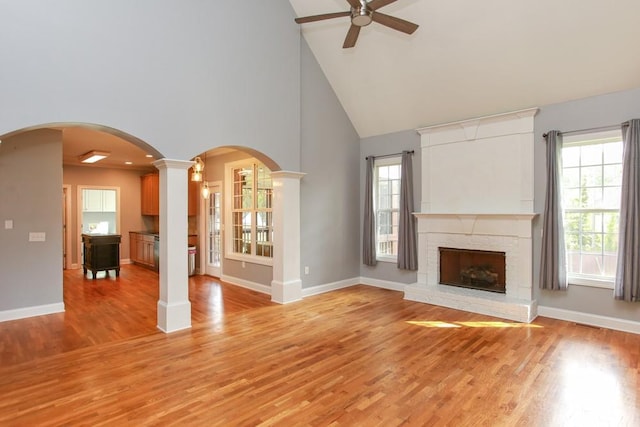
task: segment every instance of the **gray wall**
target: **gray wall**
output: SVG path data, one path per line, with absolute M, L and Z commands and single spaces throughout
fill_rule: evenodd
M 640 89 L 625 91 L 542 107 L 536 117 L 534 130 L 536 140 L 534 154 L 535 194 L 535 212 L 542 214 L 544 210 L 544 200 L 546 181 L 545 145 L 542 134 L 550 130 L 570 131 L 598 127 L 617 125 L 632 118 L 640 118 Z M 613 290 L 571 285 L 566 292 L 541 291 L 538 287 L 539 279 L 541 241 L 541 221 L 539 217 L 534 224 L 534 292 L 539 305 L 605 316 L 637 321 L 640 314 L 640 304 L 629 303 L 613 300 Z
M 395 263 L 379 262 L 373 267 L 362 264 L 362 221 L 364 209 L 364 189 L 366 166 L 365 157 L 372 155 L 377 156 L 399 153 L 405 150 L 415 150 L 413 157 L 413 171 L 414 209 L 419 212 L 421 203 L 420 197 L 421 193 L 421 163 L 420 136 L 414 129 L 400 132 L 361 139 L 359 162 L 361 189 L 360 194 L 359 251 L 360 256 L 359 263 L 361 276 L 379 280 L 409 284 L 417 281 L 417 273 L 413 271 L 402 270 L 398 269 Z
M 98 0 L 89 2 L 81 0 L 30 0 L 3 3 L 0 31 L 0 55 L 3 59 L 0 112 L 0 136 L 28 127 L 57 122 L 92 123 L 118 129 L 142 140 L 169 158 L 186 160 L 216 145 L 248 146 L 266 154 L 285 170 L 298 171 L 300 164 L 300 49 L 300 35 L 290 3 L 286 0 L 225 0 L 207 1 L 185 0 Z
M 0 88 L 0 137 L 8 147 L 9 136 L 27 128 L 52 123 L 89 123 L 119 130 L 140 146 L 150 145 L 167 158 L 186 160 L 215 146 L 243 146 L 262 152 L 285 170 L 300 171 L 300 32 L 288 0 L 248 1 L 99 0 L 90 2 L 79 0 L 30 0 L 23 2 L 4 2 L 2 6 L 3 23 L 0 27 L 0 56 L 4 60 Z M 11 309 L 62 301 L 62 258 L 60 194 L 62 186 L 62 154 L 37 150 L 24 158 L 5 157 L 6 147 L 0 157 L 2 164 L 18 162 L 10 168 L 2 167 L 2 209 L 11 209 L 6 215 L 20 219 L 20 231 L 2 232 L 0 271 L 0 309 Z M 15 194 L 17 188 L 32 188 L 17 171 L 24 170 L 24 164 L 29 164 L 28 172 L 33 175 L 37 170 L 39 194 L 45 188 L 55 188 L 55 206 L 49 207 L 41 199 Z M 38 246 L 22 242 L 22 238 L 3 238 L 27 231 L 47 231 L 47 242 Z M 32 259 L 38 259 L 38 269 L 33 268 Z
M 302 72 L 301 103 L 301 171 L 306 173 L 301 182 L 301 267 L 303 288 L 330 283 L 359 276 L 359 243 L 357 239 L 359 226 L 359 173 L 358 169 L 359 149 L 359 137 L 305 41 L 301 40 L 301 68 Z M 309 275 L 304 274 L 304 266 L 309 266 Z
M 0 311 L 14 309 L 62 303 L 63 299 L 62 288 L 62 132 L 52 130 L 39 130 L 4 139 L 0 146 Z M 29 242 L 29 232 L 46 232 L 46 242 Z M 5 220 L 13 220 L 13 229 L 4 229 Z

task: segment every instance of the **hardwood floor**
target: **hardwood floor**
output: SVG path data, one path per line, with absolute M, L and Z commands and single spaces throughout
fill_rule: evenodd
M 193 425 L 250 426 L 254 425 L 473 426 L 640 426 L 640 336 L 542 318 L 529 325 L 402 300 L 401 292 L 358 286 L 308 298 L 285 306 L 271 303 L 268 296 L 199 276 L 189 279 L 194 322 L 191 329 L 167 335 L 156 330 L 157 274 L 137 267 L 125 265 L 119 278 L 85 280 L 79 271 L 65 271 L 65 313 L 0 323 L 0 425 Z

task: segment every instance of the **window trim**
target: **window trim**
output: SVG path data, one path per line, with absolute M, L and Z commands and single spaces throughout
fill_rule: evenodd
M 232 229 L 233 207 L 233 199 L 234 195 L 233 188 L 233 169 L 256 165 L 261 165 L 268 169 L 267 166 L 254 157 L 242 160 L 225 163 L 225 181 L 223 194 L 224 204 L 224 216 L 223 221 L 224 241 L 224 258 L 226 259 L 251 263 L 269 266 L 273 266 L 273 257 L 266 257 L 253 254 L 241 254 L 233 251 L 233 233 Z M 256 243 L 255 236 L 255 225 L 252 221 L 252 227 L 251 231 L 252 239 L 252 251 L 255 250 Z M 256 209 L 251 209 L 252 215 L 256 212 Z M 224 225 L 228 223 L 228 231 Z M 254 193 L 254 202 L 256 195 Z
M 378 262 L 391 263 L 397 263 L 397 255 L 379 254 L 378 249 L 378 222 L 377 224 L 378 216 L 378 210 L 377 206 L 378 198 L 378 166 L 384 166 L 397 165 L 401 166 L 402 157 L 400 156 L 394 156 L 386 157 L 374 160 L 374 202 L 375 226 L 375 239 L 376 259 Z M 398 215 L 400 210 L 398 209 Z
M 622 135 L 620 129 L 616 128 L 592 132 L 587 132 L 573 133 L 564 137 L 562 148 L 581 146 L 606 143 L 606 140 L 614 138 L 622 140 Z M 614 289 L 615 283 L 615 277 L 611 278 L 599 278 L 594 276 L 571 273 L 567 270 L 567 278 L 569 286 L 579 286 L 606 289 Z M 615 210 L 604 208 L 602 209 L 594 209 L 597 211 L 614 211 L 619 212 L 620 208 Z M 569 211 L 578 211 L 578 209 L 565 209 L 563 205 L 563 214 Z M 587 211 L 591 209 L 584 209 Z

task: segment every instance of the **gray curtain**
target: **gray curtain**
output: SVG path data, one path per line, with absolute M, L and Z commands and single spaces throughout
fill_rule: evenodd
M 622 125 L 623 145 L 623 153 L 622 192 L 619 227 L 619 240 L 617 269 L 615 281 L 614 294 L 615 298 L 626 301 L 640 301 L 640 183 L 640 119 L 634 119 Z
M 397 265 L 399 269 L 412 270 L 417 270 L 418 266 L 416 239 L 416 220 L 412 213 L 414 212 L 413 197 L 412 153 L 403 150 L 401 165 L 400 211 L 399 224 L 398 248 Z
M 547 179 L 545 206 L 543 217 L 543 228 L 540 275 L 540 288 L 550 290 L 566 290 L 568 286 L 567 277 L 567 266 L 564 236 L 561 185 L 562 157 L 562 137 L 559 131 L 550 131 L 545 136 L 546 141 Z
M 368 156 L 366 160 L 366 171 L 365 194 L 363 228 L 363 264 L 371 266 L 375 266 L 377 262 L 376 258 L 375 235 L 375 215 L 373 198 L 374 198 L 373 190 L 374 180 L 374 156 Z

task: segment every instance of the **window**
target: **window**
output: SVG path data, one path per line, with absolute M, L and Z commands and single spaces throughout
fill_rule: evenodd
M 562 157 L 563 165 L 562 176 L 565 242 L 568 262 L 567 269 L 570 283 L 612 288 L 616 270 L 618 242 L 618 231 L 622 174 L 622 137 L 620 131 L 611 131 L 565 137 L 563 142 Z
M 394 157 L 394 158 L 375 160 L 374 191 L 374 205 L 376 217 L 376 256 L 378 260 L 393 262 L 397 261 L 399 219 L 400 197 L 401 157 Z
M 227 256 L 231 258 L 244 259 L 249 259 L 254 262 L 269 264 L 273 254 L 272 197 L 273 193 L 271 175 L 270 170 L 262 164 L 254 161 L 243 161 L 227 165 L 227 177 L 228 193 L 231 199 L 228 205 L 228 212 L 231 219 L 231 230 L 227 238 Z

